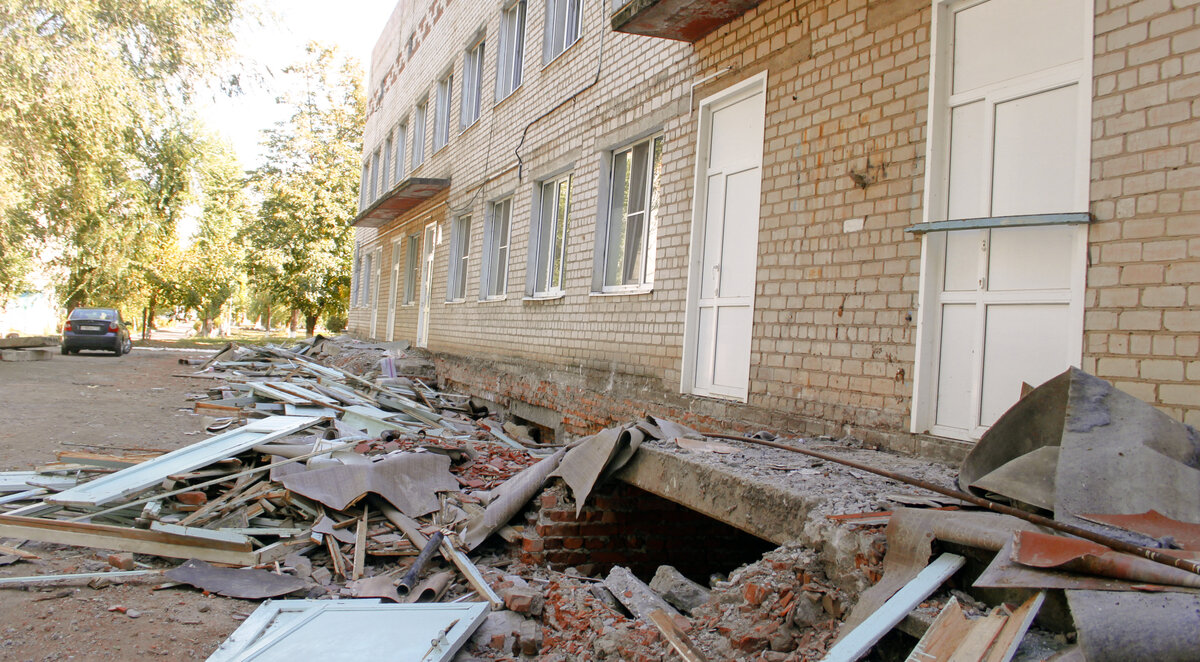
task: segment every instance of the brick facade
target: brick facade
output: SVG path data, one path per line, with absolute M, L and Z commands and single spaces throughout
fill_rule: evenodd
M 543 66 L 541 48 L 546 2 L 529 2 L 523 85 L 510 96 L 493 104 L 501 4 L 418 0 L 400 3 L 375 51 L 364 155 L 372 154 L 385 137 L 428 94 L 447 70 L 455 77 L 449 144 L 434 155 L 426 130 L 426 162 L 408 176 L 451 179 L 450 189 L 381 228 L 358 230 L 359 250 L 384 249 L 375 305 L 351 307 L 350 330 L 363 335 L 387 336 L 391 243 L 436 222 L 443 233 L 435 254 L 428 344 L 451 384 L 561 410 L 567 430 L 580 434 L 650 408 L 694 422 L 825 432 L 851 431 L 905 451 L 919 450 L 922 439 L 910 437 L 922 239 L 903 230 L 923 220 L 932 15 L 931 0 L 767 0 L 694 44 L 612 32 L 607 23 L 610 2 L 583 1 L 582 37 L 558 58 Z M 1192 424 L 1200 422 L 1200 169 L 1193 165 L 1200 159 L 1200 27 L 1193 2 L 1096 0 L 1089 248 L 1082 367 Z M 766 71 L 766 122 L 749 395 L 746 404 L 680 395 L 691 235 L 699 99 Z M 597 227 L 603 222 L 605 154 L 655 132 L 665 137 L 653 289 L 636 294 L 598 295 L 592 292 Z M 564 295 L 547 301 L 524 298 L 536 182 L 563 172 L 573 172 Z M 488 202 L 513 196 L 512 234 L 507 295 L 501 300 L 479 300 L 483 234 Z M 485 34 L 482 115 L 471 127 L 458 131 L 464 52 Z M 446 302 L 452 219 L 468 213 L 473 217 L 465 302 Z M 396 305 L 394 338 L 415 340 L 419 306 Z

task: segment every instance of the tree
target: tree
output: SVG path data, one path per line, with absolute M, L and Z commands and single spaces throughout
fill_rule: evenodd
M 53 238 L 65 247 L 60 261 L 68 274 L 64 298 L 71 304 L 122 300 L 143 291 L 142 267 L 157 260 L 151 253 L 173 229 L 170 225 L 183 189 L 156 177 L 169 174 L 184 154 L 171 151 L 187 145 L 178 132 L 194 83 L 213 74 L 230 51 L 233 23 L 243 15 L 241 0 L 0 0 L 0 173 L 0 298 L 21 286 L 20 269 L 37 242 Z
M 255 174 L 254 182 L 261 199 L 258 221 L 242 231 L 247 244 L 247 270 L 252 285 L 267 291 L 305 317 L 305 331 L 311 336 L 320 316 L 346 315 L 354 234 L 348 222 L 357 213 L 359 155 L 365 111 L 360 68 L 356 60 L 338 58 L 336 50 L 309 43 L 304 61 L 284 69 L 285 74 L 299 80 L 291 87 L 302 92 L 280 99 L 294 108 L 290 118 L 265 132 L 266 162 Z

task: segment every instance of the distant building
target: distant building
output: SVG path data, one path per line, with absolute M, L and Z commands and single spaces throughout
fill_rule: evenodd
M 1022 392 L 1075 364 L 1193 424 L 1200 423 L 1200 28 L 1192 3 L 1073 0 L 687 0 L 462 2 L 402 0 L 381 33 L 371 67 L 350 331 L 429 348 L 450 385 L 496 400 L 532 422 L 574 435 L 648 411 L 713 429 L 768 427 L 806 434 L 847 432 L 897 450 L 961 454 Z

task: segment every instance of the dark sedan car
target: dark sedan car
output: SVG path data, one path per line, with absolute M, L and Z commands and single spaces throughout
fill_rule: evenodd
M 61 350 L 62 354 L 76 353 L 81 350 L 108 350 L 119 356 L 132 350 L 132 345 L 128 323 L 123 321 L 118 310 L 103 308 L 77 308 L 71 312 L 62 330 Z

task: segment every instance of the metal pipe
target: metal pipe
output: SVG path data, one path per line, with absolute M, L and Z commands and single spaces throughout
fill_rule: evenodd
M 398 582 L 396 586 L 397 592 L 400 596 L 407 596 L 416 584 L 418 576 L 426 563 L 432 558 L 437 551 L 444 536 L 443 532 L 439 531 L 433 534 L 410 568 Z
M 1161 564 L 1200 574 L 1200 563 L 1186 559 L 1178 558 L 1154 549 L 1137 545 L 1115 538 L 991 501 L 963 491 L 945 487 L 926 481 L 824 453 L 775 442 L 741 436 L 713 433 L 706 436 L 755 444 L 793 452 L 844 465 L 964 501 L 991 511 L 1016 517 L 1038 525 L 1104 545 L 1114 550 L 1139 556 Z

